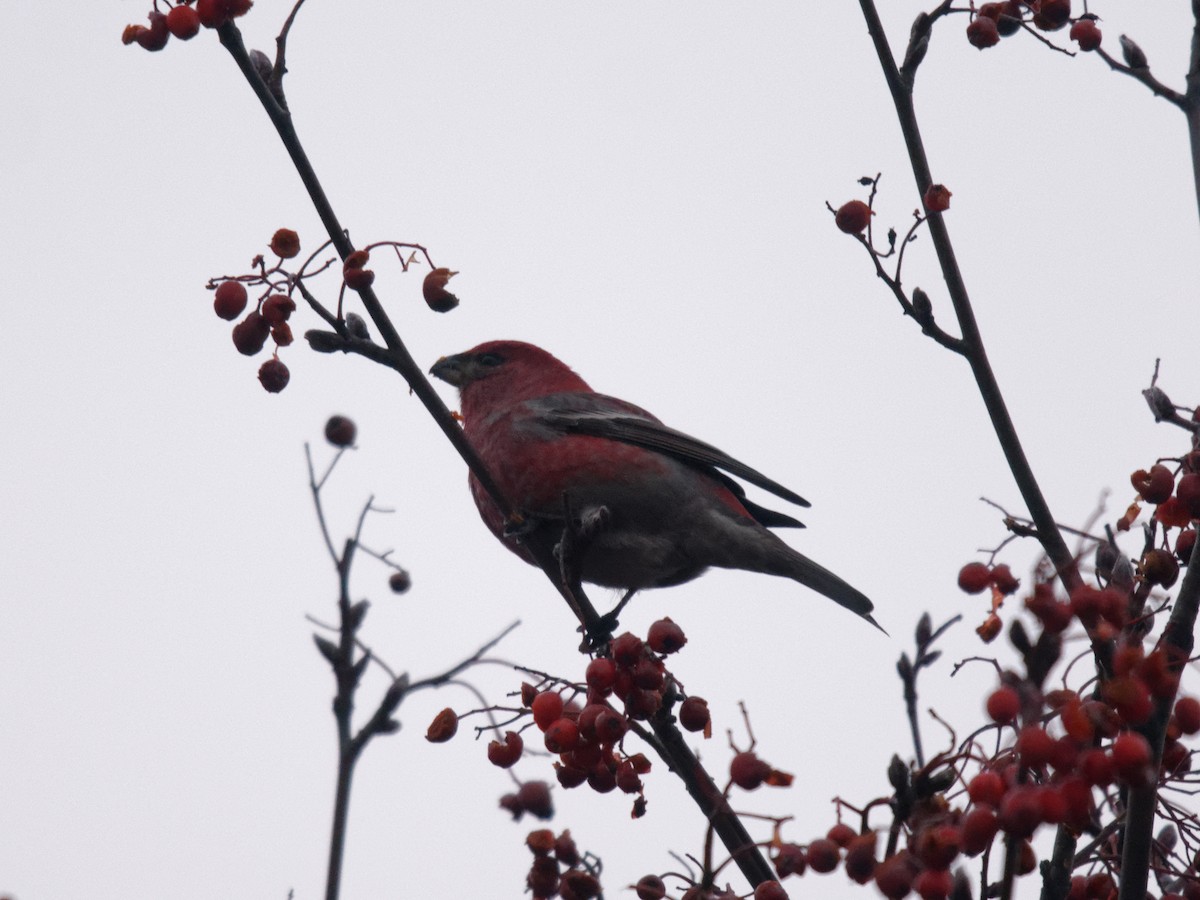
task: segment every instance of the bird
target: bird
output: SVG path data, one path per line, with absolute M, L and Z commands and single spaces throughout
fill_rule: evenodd
M 570 510 L 574 528 L 585 533 L 578 569 L 583 581 L 627 592 L 621 606 L 637 591 L 685 584 L 712 567 L 744 570 L 789 578 L 819 593 L 883 630 L 872 616 L 873 604 L 865 595 L 779 538 L 769 527 L 805 527 L 795 518 L 753 503 L 733 475 L 799 507 L 811 506 L 804 498 L 720 450 L 671 427 L 635 404 L 597 392 L 567 365 L 537 345 L 514 340 L 494 340 L 436 361 L 429 373 L 458 389 L 463 432 L 508 502 L 525 522 L 565 524 L 564 509 Z M 526 562 L 537 565 L 513 524 L 472 472 L 468 484 L 482 520 L 497 538 Z

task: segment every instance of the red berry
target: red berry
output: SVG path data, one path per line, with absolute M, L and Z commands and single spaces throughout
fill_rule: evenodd
M 544 741 L 547 750 L 553 753 L 563 753 L 573 750 L 579 744 L 580 738 L 579 729 L 575 721 L 567 718 L 561 718 L 551 723 L 545 730 Z M 535 710 L 535 718 L 537 714 Z
M 666 895 L 666 888 L 665 884 L 661 878 L 655 875 L 648 875 L 642 877 L 637 883 L 635 887 L 636 893 L 638 900 L 663 900 Z
M 201 26 L 199 16 L 191 6 L 177 5 L 166 14 L 166 24 L 171 34 L 179 40 L 188 40 L 197 34 Z
M 1176 541 L 1175 550 L 1176 557 L 1183 565 L 1187 565 L 1191 557 L 1196 540 L 1197 531 L 1194 529 L 1189 529 L 1181 531 Z
M 647 636 L 647 643 L 654 652 L 662 654 L 670 654 L 676 652 L 686 644 L 687 640 L 681 628 L 668 617 L 654 622 L 650 627 Z
M 274 234 L 269 245 L 272 252 L 283 259 L 293 258 L 298 255 L 300 248 L 299 235 L 292 229 L 280 228 Z
M 961 832 L 957 826 L 947 824 L 924 827 L 917 835 L 912 847 L 914 854 L 924 866 L 934 869 L 945 869 L 959 855 L 961 843 Z
M 550 725 L 563 716 L 564 703 L 561 695 L 553 691 L 542 691 L 534 698 L 531 705 L 534 721 L 543 732 L 547 730 Z
M 962 821 L 961 830 L 961 849 L 963 853 L 972 856 L 977 855 L 987 849 L 999 828 L 999 824 L 995 811 L 990 807 L 983 804 L 972 809 Z
M 876 842 L 876 836 L 872 831 L 865 834 L 856 836 L 846 849 L 844 868 L 848 877 L 859 884 L 866 884 L 873 878 L 877 863 L 875 854 Z
M 232 320 L 238 317 L 245 309 L 248 299 L 247 291 L 244 285 L 236 281 L 223 281 L 217 286 L 214 296 L 214 310 L 221 319 Z
M 1002 686 L 991 694 L 986 701 L 986 707 L 989 717 L 998 724 L 1006 724 L 1015 720 L 1020 710 L 1020 697 L 1012 687 Z
M 1038 725 L 1027 725 L 1019 732 L 1016 743 L 1016 749 L 1021 759 L 1022 764 L 1030 768 L 1039 768 L 1049 762 L 1054 750 L 1054 739 L 1043 729 Z
M 356 436 L 356 425 L 352 420 L 344 416 L 334 415 L 327 420 L 324 430 L 324 435 L 327 441 L 336 447 L 346 447 L 353 444 Z
M 787 900 L 788 894 L 779 882 L 775 881 L 766 881 L 761 883 L 754 889 L 753 900 Z
M 256 310 L 248 314 L 246 318 L 233 327 L 232 338 L 236 348 L 240 353 L 250 356 L 254 355 L 261 351 L 270 333 L 270 326 Z
M 644 642 L 630 632 L 626 632 L 614 638 L 611 644 L 612 657 L 619 667 L 632 667 L 642 655 L 644 647 Z
M 1180 729 L 1183 734 L 1190 735 L 1200 732 L 1200 701 L 1192 697 L 1180 697 L 1176 702 L 1174 708 L 1175 717 Z
M 1153 709 L 1153 702 L 1146 684 L 1134 674 L 1110 679 L 1105 685 L 1102 693 L 1104 697 L 1113 707 L 1124 722 L 1133 725 L 1138 725 L 1147 721 Z
M 991 47 L 999 43 L 1000 37 L 997 22 L 988 17 L 978 16 L 967 25 L 966 33 L 969 44 L 981 50 Z
M 835 214 L 835 224 L 838 229 L 848 234 L 860 234 L 869 226 L 870 218 L 874 213 L 867 204 L 859 200 L 852 200 L 839 207 Z
M 204 27 L 217 28 L 225 22 L 228 17 L 223 0 L 197 0 L 195 7 L 199 20 Z
M 823 874 L 833 871 L 837 866 L 840 856 L 837 844 L 826 838 L 813 840 L 807 847 L 807 859 L 809 867 L 815 872 Z
M 706 700 L 697 696 L 690 696 L 681 703 L 679 710 L 679 721 L 683 728 L 691 732 L 699 732 L 707 729 L 711 721 L 710 714 Z
M 596 738 L 601 744 L 610 747 L 618 742 L 624 735 L 627 728 L 627 722 L 625 717 L 613 710 L 605 708 L 595 719 L 595 726 Z
M 559 763 L 554 763 L 556 778 L 560 785 L 566 789 L 570 789 L 578 786 L 587 780 L 588 775 L 587 771 L 564 765 Z
M 436 312 L 445 313 L 457 307 L 460 301 L 455 295 L 447 290 L 445 286 L 452 277 L 458 273 L 447 268 L 435 268 L 424 277 L 422 287 L 422 295 L 429 308 Z
M 901 851 L 878 864 L 875 871 L 875 883 L 878 890 L 890 900 L 899 900 L 904 897 L 911 891 L 917 868 L 905 850 Z
M 923 900 L 945 900 L 949 895 L 953 887 L 953 879 L 949 871 L 942 869 L 925 869 L 919 873 L 914 880 L 912 886 Z
M 973 803 L 997 807 L 1007 789 L 1004 779 L 996 771 L 984 771 L 975 776 L 968 785 L 968 795 Z
M 929 185 L 923 196 L 923 202 L 926 210 L 930 212 L 943 212 L 949 208 L 952 192 L 942 184 L 937 183 Z
M 587 781 L 590 787 L 598 793 L 608 793 L 617 788 L 615 773 L 608 768 L 604 763 L 600 763 L 587 774 Z
M 610 659 L 602 657 L 591 660 L 585 671 L 585 680 L 590 688 L 603 694 L 611 692 L 616 680 L 616 664 Z
M 523 751 L 523 740 L 519 734 L 511 731 L 505 733 L 503 742 L 496 739 L 488 743 L 487 754 L 490 763 L 502 768 L 511 768 L 520 758 Z
M 1150 746 L 1144 737 L 1136 732 L 1126 731 L 1118 735 L 1112 745 L 1112 756 L 1118 778 L 1126 783 L 1141 784 L 1145 783 L 1152 754 Z
M 1175 495 L 1191 518 L 1200 517 L 1200 474 L 1190 473 L 1182 476 L 1176 486 Z
M 829 829 L 825 837 L 832 841 L 841 848 L 846 848 L 859 835 L 854 829 L 844 823 L 837 823 Z
M 1070 0 L 1041 0 L 1033 17 L 1033 24 L 1041 30 L 1051 31 L 1056 30 L 1066 25 L 1070 18 L 1071 10 Z
M 278 347 L 285 347 L 290 345 L 293 341 L 293 336 L 290 326 L 285 322 L 281 322 L 271 327 L 270 331 L 270 335 L 272 339 Z
M 992 572 L 989 566 L 980 562 L 970 562 L 961 568 L 958 575 L 958 587 L 968 594 L 976 594 L 981 593 L 987 589 L 991 583 Z
M 734 784 L 745 790 L 753 790 L 760 786 L 772 771 L 770 765 L 758 758 L 756 754 L 751 751 L 744 751 L 736 755 L 731 762 L 730 769 L 730 777 Z
M 286 387 L 290 379 L 290 373 L 286 365 L 275 356 L 261 364 L 258 374 L 258 378 L 264 389 L 271 393 L 279 393 Z
M 998 812 L 999 825 L 1006 833 L 1023 838 L 1030 836 L 1041 821 L 1041 806 L 1036 788 L 1029 785 L 1017 785 L 1005 795 Z
M 1041 821 L 1050 824 L 1058 824 L 1064 821 L 1067 814 L 1067 801 L 1056 784 L 1044 784 L 1037 790 L 1037 797 Z
M 661 708 L 663 697 L 663 691 L 639 688 L 630 692 L 625 702 L 625 711 L 630 718 L 641 720 L 648 720 Z
M 1079 773 L 1088 784 L 1104 787 L 1112 783 L 1115 777 L 1115 768 L 1112 757 L 1102 749 L 1094 748 L 1085 753 L 1079 764 Z
M 1154 548 L 1144 554 L 1141 561 L 1141 573 L 1149 584 L 1169 588 L 1175 583 L 1179 574 L 1179 563 L 1175 557 L 1170 551 L 1160 548 Z

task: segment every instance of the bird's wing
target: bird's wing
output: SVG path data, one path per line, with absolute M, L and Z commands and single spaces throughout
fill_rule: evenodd
M 531 402 L 540 419 L 546 425 L 566 433 L 588 435 L 622 442 L 666 454 L 690 465 L 727 472 L 799 506 L 810 507 L 810 503 L 799 495 L 715 447 L 663 424 L 647 411 L 619 399 L 600 394 L 571 393 L 550 395 Z M 746 508 L 764 525 L 802 527 L 800 523 L 789 517 L 752 504 Z M 719 472 L 713 472 L 715 476 L 731 489 L 745 505 L 745 492 L 740 486 Z

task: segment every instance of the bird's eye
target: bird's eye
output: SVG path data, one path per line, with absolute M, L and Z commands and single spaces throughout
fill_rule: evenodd
M 476 360 L 479 364 L 490 367 L 498 366 L 503 362 L 503 358 L 499 355 L 494 353 L 485 353 L 476 357 Z

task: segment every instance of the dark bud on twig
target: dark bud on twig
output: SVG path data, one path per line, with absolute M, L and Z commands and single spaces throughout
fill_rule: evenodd
M 401 729 L 401 723 L 394 719 L 389 718 L 377 729 L 377 733 L 385 735 L 394 733 Z
M 315 352 L 324 353 L 333 353 L 345 350 L 345 343 L 341 336 L 333 332 L 317 330 L 308 330 L 303 336 Z
M 964 869 L 960 867 L 955 873 L 952 889 L 948 900 L 973 900 L 972 887 L 971 882 Z
M 887 234 L 887 238 L 889 246 L 889 250 L 893 249 L 897 238 L 897 234 L 895 228 L 889 228 Z
M 869 176 L 864 176 L 859 178 L 858 182 L 861 186 L 868 187 L 875 183 L 875 179 Z
M 944 768 L 934 774 L 920 776 L 916 785 L 919 796 L 926 798 L 944 792 L 952 787 L 957 779 L 957 772 L 952 768 Z
M 369 607 L 368 601 L 364 600 L 356 602 L 349 607 L 348 624 L 352 631 L 356 631 L 361 626 Z
M 1010 640 L 1016 650 L 1023 655 L 1028 655 L 1032 649 L 1032 644 L 1022 623 L 1018 620 L 1014 620 L 1010 628 Z
M 929 296 L 920 288 L 918 287 L 913 289 L 912 298 L 913 318 L 919 323 L 923 324 L 929 322 L 932 317 L 932 306 Z
M 364 653 L 354 664 L 351 671 L 353 682 L 357 685 L 360 681 L 368 666 L 372 658 L 370 653 Z
M 326 660 L 332 664 L 336 664 L 340 662 L 341 655 L 338 646 L 332 642 L 318 635 L 314 635 L 314 641 L 320 653 Z
M 907 792 L 909 785 L 909 769 L 898 755 L 893 755 L 888 767 L 887 774 L 889 782 L 898 795 Z
M 1096 573 L 1106 580 L 1111 579 L 1113 568 L 1120 556 L 1119 552 L 1113 544 L 1106 542 L 1102 542 L 1097 545 L 1094 562 Z
M 1156 422 L 1172 418 L 1175 414 L 1175 408 L 1169 397 L 1159 387 L 1153 386 L 1141 392 L 1151 410 Z
M 899 677 L 906 683 L 910 681 L 913 675 L 913 666 L 906 652 L 902 652 L 896 666 Z
M 942 651 L 938 650 L 923 654 L 920 660 L 920 664 L 923 666 L 931 666 L 942 655 Z
M 348 333 L 355 338 L 363 340 L 370 340 L 370 334 L 365 320 L 360 316 L 353 312 L 348 312 L 345 316 L 345 322 Z
M 915 630 L 915 637 L 916 643 L 919 648 L 927 645 L 931 638 L 932 632 L 932 624 L 930 615 L 926 612 L 920 617 Z
M 389 713 L 398 707 L 406 694 L 410 684 L 410 680 L 408 674 L 404 673 L 397 678 L 388 689 L 381 703 L 381 707 L 385 708 Z
M 1123 57 L 1127 65 L 1133 69 L 1139 69 L 1148 67 L 1148 60 L 1143 50 L 1132 40 L 1125 35 L 1120 35 L 1119 40 Z

